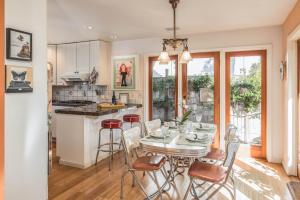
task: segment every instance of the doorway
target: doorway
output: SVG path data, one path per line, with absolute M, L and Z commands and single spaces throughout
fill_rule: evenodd
M 178 114 L 178 55 L 174 56 L 170 56 L 171 61 L 168 64 L 162 65 L 159 64 L 158 57 L 149 57 L 149 120 L 156 119 L 161 119 L 162 122 L 166 121 L 170 121 L 176 118 Z
M 231 124 L 235 125 L 238 129 L 237 133 L 240 140 L 245 146 L 249 147 L 251 157 L 260 158 L 266 158 L 266 96 L 267 92 L 266 67 L 267 65 L 266 50 L 260 50 L 256 51 L 248 51 L 230 52 L 226 53 L 226 92 L 226 98 L 225 102 L 226 106 L 226 125 Z
M 0 70 L 0 80 L 4 81 L 0 85 L 0 199 L 4 199 L 4 172 L 4 83 L 3 85 L 5 79 L 4 52 L 5 47 L 4 42 L 4 15 L 4 0 L 0 0 L 0 14 L 1 12 L 0 21 Z
M 203 123 L 207 123 L 216 124 L 218 128 L 213 145 L 215 148 L 219 148 L 220 142 L 220 52 L 207 52 L 205 53 L 192 53 L 193 60 L 188 63 L 189 64 L 182 65 L 182 96 L 185 101 L 187 106 L 194 111 L 195 116 L 192 116 L 192 121 L 195 121 Z

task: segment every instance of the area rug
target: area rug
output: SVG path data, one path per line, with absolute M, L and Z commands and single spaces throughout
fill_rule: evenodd
M 287 186 L 290 192 L 293 199 L 296 200 L 300 200 L 300 182 L 290 181 L 292 182 L 287 183 Z

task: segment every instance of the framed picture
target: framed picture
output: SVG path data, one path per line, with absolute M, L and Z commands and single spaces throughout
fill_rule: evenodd
M 33 80 L 33 78 L 32 67 L 22 67 L 16 66 L 6 65 L 6 76 L 5 74 L 6 81 L 5 79 L 6 84 L 5 89 L 6 87 L 6 93 L 21 93 L 32 92 L 33 90 L 32 84 Z
M 123 104 L 128 104 L 129 100 L 129 93 L 119 93 L 119 98 L 120 102 L 125 103 Z
M 113 88 L 117 90 L 134 90 L 135 88 L 135 81 L 136 79 L 135 74 L 136 66 L 138 62 L 138 56 L 124 56 L 120 57 L 113 57 L 112 61 L 113 65 Z
M 7 28 L 6 31 L 7 40 L 6 41 L 6 58 L 8 59 L 24 61 L 32 61 L 32 34 L 30 33 L 9 28 Z

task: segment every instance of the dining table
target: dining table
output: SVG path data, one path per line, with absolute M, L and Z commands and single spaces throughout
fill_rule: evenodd
M 169 164 L 168 177 L 166 177 L 166 181 L 161 186 L 162 191 L 166 191 L 170 190 L 171 186 L 178 192 L 175 181 L 175 177 L 180 174 L 183 174 L 184 170 L 179 172 L 178 167 L 179 169 L 178 162 L 188 163 L 180 167 L 185 168 L 189 167 L 192 161 L 203 158 L 210 152 L 212 143 L 218 127 L 214 124 L 210 124 L 196 123 L 192 122 L 192 128 L 186 129 L 181 129 L 178 127 L 172 127 L 168 128 L 167 133 L 162 134 L 164 127 L 163 125 L 160 129 L 153 130 L 144 137 L 139 140 L 142 150 L 148 154 L 156 154 L 165 155 L 167 159 Z M 158 190 L 149 196 L 158 195 Z M 167 184 L 170 186 L 166 188 Z

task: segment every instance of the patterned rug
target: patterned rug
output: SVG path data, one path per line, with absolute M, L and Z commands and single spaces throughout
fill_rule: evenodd
M 290 181 L 292 182 L 287 183 L 287 186 L 294 200 L 300 200 L 300 182 Z

